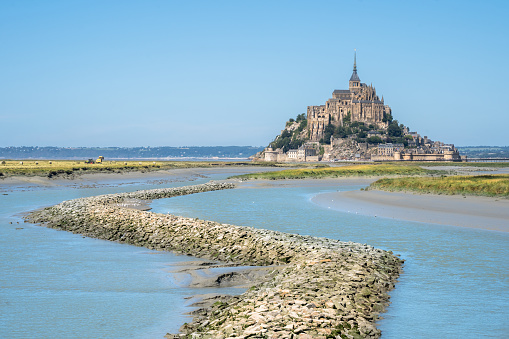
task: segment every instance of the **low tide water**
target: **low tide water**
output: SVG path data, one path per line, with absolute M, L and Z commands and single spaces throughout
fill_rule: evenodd
M 391 250 L 406 260 L 403 273 L 391 295 L 391 304 L 379 324 L 384 338 L 508 338 L 509 332 L 509 233 L 371 217 L 336 211 L 315 204 L 310 200 L 317 194 L 340 190 L 355 190 L 364 186 L 349 185 L 321 186 L 318 180 L 312 187 L 252 187 L 158 200 L 153 202 L 154 211 L 181 215 L 240 225 L 369 244 L 382 249 Z
M 101 240 L 24 223 L 21 218 L 21 214 L 41 207 L 80 197 L 145 189 L 160 188 L 161 180 L 149 179 L 120 179 L 45 187 L 33 184 L 11 185 L 0 185 L 0 338 L 161 338 L 167 333 L 177 333 L 180 326 L 191 318 L 184 314 L 193 309 L 186 307 L 193 301 L 186 298 L 196 295 L 220 292 L 240 292 L 235 289 L 189 288 L 172 278 L 171 272 L 179 268 L 179 264 L 196 258 Z M 165 187 L 202 183 L 210 180 L 210 176 L 203 178 L 199 175 L 163 180 Z
M 190 289 L 177 285 L 170 274 L 174 264 L 195 258 L 105 241 L 22 223 L 19 214 L 37 208 L 77 197 L 161 187 L 157 181 L 139 181 L 127 183 L 121 181 L 103 182 L 88 186 L 64 187 L 0 187 L 0 338 L 160 338 L 168 332 L 175 332 L 188 318 L 182 314 L 189 311 L 185 297 L 214 291 L 207 289 Z M 504 338 L 509 336 L 508 309 L 509 235 L 505 233 L 370 217 L 335 211 L 314 204 L 310 199 L 317 194 L 340 190 L 358 189 L 362 186 L 348 185 L 321 186 L 318 180 L 315 185 L 299 187 L 246 187 L 238 189 L 203 193 L 153 201 L 153 212 L 170 213 L 234 224 L 364 243 L 395 252 L 406 260 L 404 272 L 391 295 L 391 305 L 380 324 L 384 338 L 477 338 L 481 337 Z M 225 177 L 229 174 L 204 172 L 206 177 L 183 177 L 180 181 L 165 183 L 164 187 L 192 184 Z

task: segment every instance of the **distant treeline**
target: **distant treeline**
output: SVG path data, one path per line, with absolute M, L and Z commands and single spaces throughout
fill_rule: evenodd
M 471 158 L 509 158 L 509 146 L 468 146 L 466 147 L 457 147 L 461 155 L 469 156 L 467 157 Z
M 22 146 L 24 147 L 6 147 L 0 148 L 0 158 L 7 159 L 75 159 L 96 158 L 103 155 L 105 158 L 132 159 L 155 158 L 163 159 L 168 158 L 247 158 L 264 149 L 263 147 L 243 146 L 211 146 L 197 147 L 193 146 L 189 147 L 134 147 L 130 148 L 124 147 L 33 147 Z

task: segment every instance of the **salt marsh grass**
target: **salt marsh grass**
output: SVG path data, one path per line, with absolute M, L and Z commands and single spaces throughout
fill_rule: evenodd
M 446 172 L 442 171 L 425 169 L 419 166 L 407 165 L 403 166 L 394 164 L 366 164 L 362 165 L 353 165 L 338 167 L 328 167 L 284 170 L 280 171 L 255 173 L 236 176 L 231 178 L 243 179 L 247 180 L 252 179 L 259 179 L 278 180 L 283 179 L 330 178 L 341 177 L 364 176 L 383 176 L 387 175 L 394 176 L 423 175 L 442 174 Z
M 428 177 L 383 178 L 370 185 L 370 188 L 392 191 L 411 191 L 424 193 L 441 194 L 471 195 L 494 196 L 498 196 L 509 197 L 509 174 L 494 174 L 491 175 L 455 176 Z

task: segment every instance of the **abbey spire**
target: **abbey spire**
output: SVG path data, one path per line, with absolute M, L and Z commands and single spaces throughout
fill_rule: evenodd
M 356 60 L 356 50 L 354 50 L 354 61 L 353 72 L 351 77 L 349 81 L 349 88 L 352 92 L 352 90 L 357 90 L 360 86 L 360 79 L 357 73 Z
M 360 79 L 357 73 L 356 50 L 354 54 L 353 72 L 349 81 L 349 89 L 338 89 L 334 90 L 330 99 L 326 101 L 324 105 L 312 106 L 308 106 L 307 112 L 308 132 L 311 141 L 319 141 L 326 136 L 325 132 L 328 125 L 339 126 L 344 126 L 345 121 L 356 122 L 362 123 L 374 130 L 383 129 L 387 128 L 387 121 L 384 121 L 384 117 L 391 114 L 391 109 L 381 101 L 375 90 L 375 86 L 372 84 L 361 83 Z

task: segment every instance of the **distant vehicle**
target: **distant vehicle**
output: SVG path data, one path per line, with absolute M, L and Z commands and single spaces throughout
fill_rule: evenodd
M 94 164 L 95 163 L 93 159 L 90 158 L 90 160 L 89 158 L 86 162 L 85 160 L 85 164 Z
M 104 156 L 99 156 L 97 160 L 96 159 L 96 163 L 102 163 L 104 159 Z

